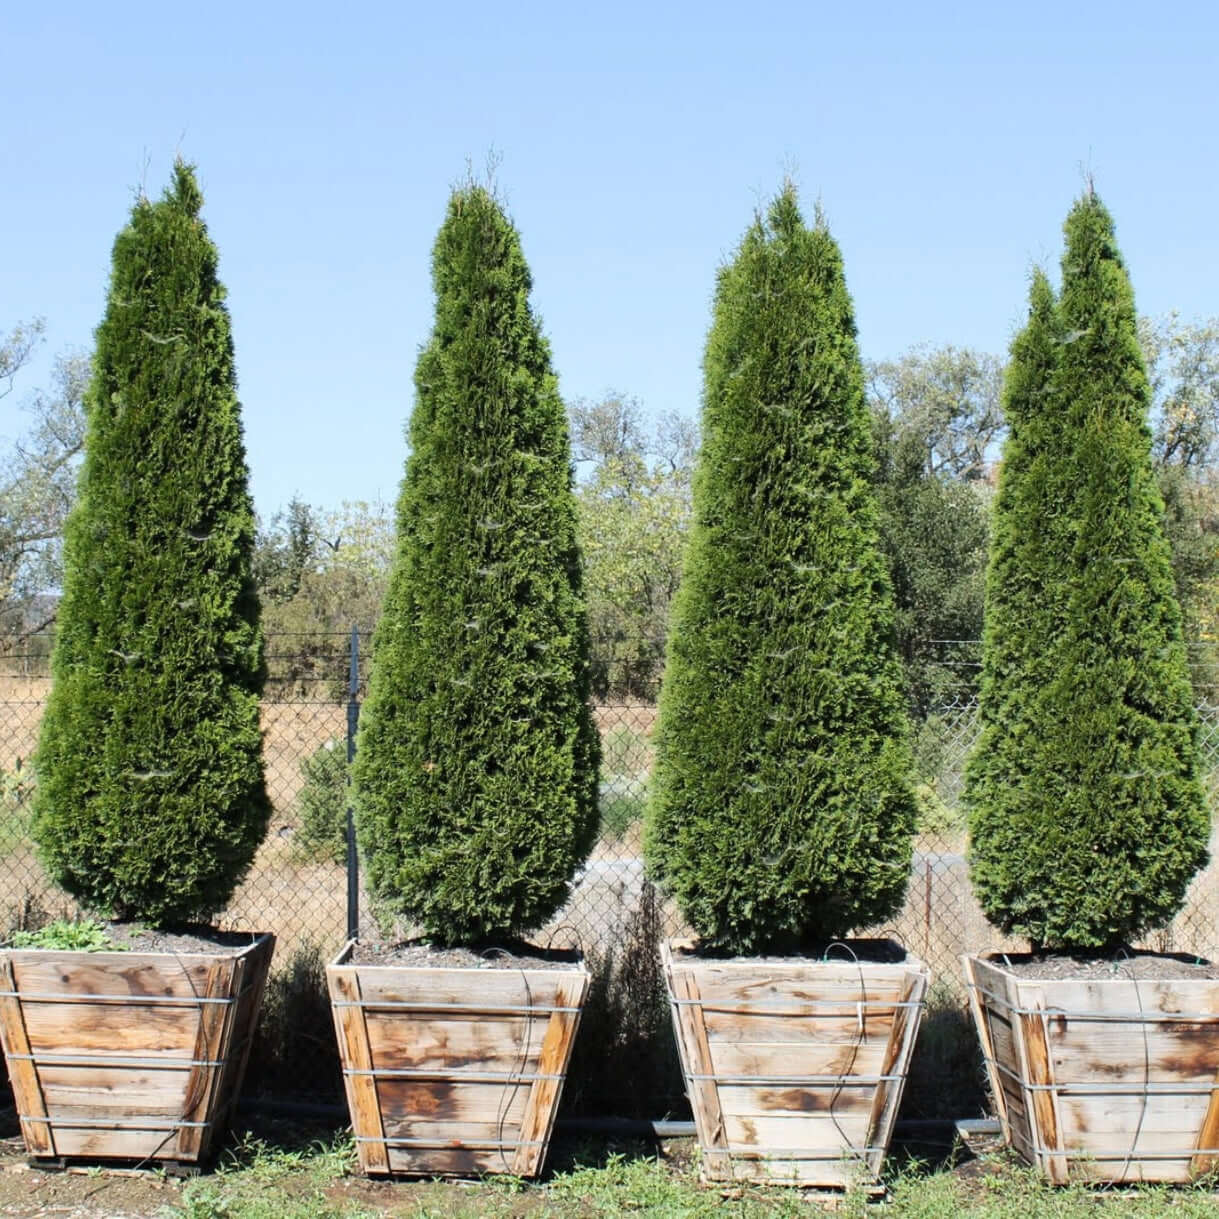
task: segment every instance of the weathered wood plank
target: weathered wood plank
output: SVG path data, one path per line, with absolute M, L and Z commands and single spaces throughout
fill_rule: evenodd
M 331 1000 L 340 1000 L 345 1005 L 332 1007 L 341 1061 L 346 1070 L 371 1071 L 372 1062 L 364 1009 L 359 1006 L 361 995 L 361 976 L 355 968 L 330 966 L 327 972 Z M 368 1173 L 385 1173 L 391 1171 L 390 1162 L 383 1142 L 383 1129 L 376 1085 L 371 1075 L 346 1075 L 344 1080 L 354 1131 L 357 1137 L 373 1140 L 357 1142 L 361 1169 Z
M 495 1082 L 459 1082 L 454 1077 L 432 1080 L 422 1080 L 380 1077 L 375 1084 L 383 1126 L 400 1121 L 420 1122 L 427 1121 L 453 1122 L 476 1121 L 498 1122 L 506 1113 L 513 1123 L 520 1123 L 531 1086 L 527 1083 Z
M 869 1115 L 867 1110 L 841 1113 L 836 1105 L 833 1113 L 795 1114 L 748 1117 L 724 1114 L 724 1125 L 727 1143 L 735 1152 L 738 1148 L 753 1149 L 768 1155 L 788 1150 L 822 1151 L 828 1161 L 851 1156 L 848 1147 L 861 1148 L 867 1145 Z
M 384 1003 L 424 1004 L 436 1009 L 450 1008 L 469 1013 L 471 1017 L 500 1008 L 546 1007 L 555 1005 L 564 970 L 453 969 L 358 966 L 362 1000 L 368 1006 Z
M 928 980 L 927 971 L 909 973 L 903 995 L 903 1006 L 892 1026 L 880 1073 L 884 1077 L 873 1095 L 868 1131 L 868 1144 L 877 1149 L 888 1148 L 922 1015 L 921 1006 Z M 869 1165 L 875 1176 L 880 1174 L 883 1150 L 869 1152 Z
M 48 1114 L 56 1121 L 84 1118 L 101 1118 L 117 1116 L 157 1116 L 177 1119 L 183 1111 L 188 1070 L 140 1070 L 129 1068 L 87 1068 L 44 1065 L 39 1068 L 39 1077 Z
M 95 1127 L 57 1126 L 55 1133 L 56 1155 L 66 1158 L 154 1160 L 175 1158 L 172 1153 L 176 1130 L 154 1130 L 134 1128 L 118 1129 L 103 1129 Z
M 814 1044 L 818 1046 L 846 1045 L 875 1046 L 882 1052 L 889 1039 L 889 1032 L 898 1009 L 890 1007 L 882 1014 L 870 1008 L 861 1014 L 852 1009 L 838 1009 L 832 1014 L 823 1014 L 794 1008 L 785 1014 L 762 1014 L 703 1007 L 704 1021 L 710 1042 L 773 1042 L 793 1046 Z
M 701 1010 L 697 1004 L 700 994 L 698 981 L 692 969 L 675 967 L 662 950 L 671 993 L 675 1001 L 673 1010 L 678 1040 L 683 1049 L 683 1063 L 686 1069 L 687 1091 L 694 1115 L 702 1156 L 703 1171 L 709 1179 L 722 1179 L 730 1171 L 729 1158 L 724 1148 L 726 1138 L 724 1120 L 715 1083 L 707 1077 L 715 1071 Z
M 26 1057 L 31 1051 L 20 1002 L 10 994 L 0 1000 L 0 1037 L 7 1059 L 7 1068 L 27 1149 L 34 1155 L 53 1156 L 57 1154 L 51 1127 L 43 1121 L 25 1119 L 46 1118 L 47 1112 L 35 1065 Z M 0 988 L 9 993 L 16 990 L 13 965 L 8 954 L 0 954 Z
M 576 1007 L 576 1011 L 555 1011 L 550 1016 L 537 1065 L 538 1075 L 543 1076 L 533 1083 L 520 1127 L 520 1143 L 513 1160 L 513 1172 L 520 1176 L 536 1176 L 540 1171 L 550 1137 L 582 1007 L 589 981 L 588 975 L 582 972 L 564 979 L 557 991 L 560 1007 Z
M 713 1041 L 709 1039 L 713 1073 L 727 1077 L 754 1076 L 791 1077 L 802 1075 L 837 1075 L 846 1072 L 863 1075 L 877 1075 L 881 1073 L 886 1043 L 871 1041 L 861 1043 L 858 1050 L 849 1043 L 835 1042 L 825 1046 L 811 1041 L 804 1045 L 769 1042 L 752 1044 L 740 1042 Z
M 489 1173 L 509 1173 L 513 1149 L 509 1148 L 473 1151 L 462 1149 L 408 1149 L 391 1147 L 388 1152 L 388 1171 L 395 1174 L 432 1176 L 437 1175 L 468 1176 Z
M 544 1016 L 532 1021 L 524 1018 L 471 1018 L 467 1016 L 437 1019 L 426 1013 L 380 1011 L 373 1009 L 367 1021 L 371 1054 L 376 1069 L 503 1069 L 502 1064 L 509 1061 L 525 1070 L 535 1070 L 550 1018 Z
M 205 1002 L 197 1010 L 197 1028 L 192 1054 L 194 1061 L 188 1077 L 181 1120 L 191 1123 L 210 1121 L 214 1088 L 218 1075 L 218 1068 L 208 1064 L 221 1061 L 226 1025 L 232 1026 L 232 1006 L 219 1002 Z M 245 969 L 232 958 L 221 958 L 212 962 L 201 998 L 213 1000 L 230 999 Z M 179 1131 L 176 1142 L 177 1157 L 188 1163 L 197 1159 L 204 1142 L 204 1127 L 189 1124 Z
M 1065 1184 L 1068 1178 L 1066 1158 L 1056 1152 L 1062 1147 L 1061 1128 L 1055 1094 L 1047 1088 L 1055 1083 L 1048 1046 L 1046 1026 L 1042 1017 L 1036 1014 L 1019 1017 L 1027 1059 L 1027 1080 L 1033 1087 L 1030 1109 L 1036 1119 L 1037 1141 L 1043 1149 L 1043 1166 L 1051 1182 Z
M 123 1005 L 59 1004 L 21 1000 L 29 1044 L 35 1054 L 77 1055 L 93 1057 L 103 1054 L 146 1057 L 189 1058 L 193 1048 L 198 1019 L 198 1007 L 172 1007 L 140 1008 L 137 1016 Z
M 216 955 L 178 954 L 171 958 L 166 954 L 122 953 L 77 953 L 69 968 L 65 963 L 69 954 L 48 950 L 13 950 L 12 961 L 18 988 L 25 993 L 90 994 L 137 998 L 143 996 L 158 998 L 175 997 L 191 1000 L 201 993 Z M 167 971 L 166 960 L 175 962 Z
M 870 1115 L 876 1089 L 875 1085 L 859 1086 L 846 1082 L 841 1086 L 826 1084 L 816 1086 L 800 1085 L 784 1088 L 741 1086 L 719 1083 L 717 1092 L 724 1117 L 766 1117 L 839 1114 Z

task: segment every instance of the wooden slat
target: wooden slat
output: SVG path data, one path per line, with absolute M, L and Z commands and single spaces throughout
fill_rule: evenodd
M 1068 1179 L 1066 1159 L 1057 1151 L 1062 1147 L 1059 1117 L 1054 1093 L 1045 1087 L 1054 1083 L 1045 1024 L 1042 1016 L 1035 1013 L 1018 1017 L 1027 1058 L 1027 1080 L 1038 1088 L 1031 1093 L 1031 1110 L 1034 1116 L 1037 1142 L 1043 1150 L 1043 1166 L 1052 1183 L 1065 1184 Z
M 692 1078 L 711 1075 L 714 1069 L 702 1013 L 696 1002 L 700 997 L 698 981 L 692 969 L 679 967 L 666 960 L 671 992 L 675 999 L 695 1001 L 674 1005 L 674 1017 L 687 1071 L 687 1089 L 693 1112 L 702 1152 L 703 1171 L 710 1180 L 722 1179 L 730 1173 L 729 1158 L 724 1148 L 726 1138 L 724 1119 L 720 1106 L 717 1088 L 713 1080 Z
M 797 1086 L 781 1089 L 766 1087 L 738 1086 L 720 1083 L 718 1087 L 718 1097 L 725 1120 L 731 1117 L 801 1117 L 811 1115 L 827 1116 L 831 1111 L 835 1114 L 870 1115 L 876 1090 L 874 1086 L 840 1086 L 832 1083 L 815 1086 Z
M 336 1006 L 332 1008 L 341 1060 L 345 1068 L 357 1070 L 371 1070 L 372 1062 L 364 1009 L 358 1006 Z M 375 1081 L 369 1075 L 352 1076 L 345 1076 L 345 1085 L 355 1134 L 376 1140 L 384 1137 Z M 331 999 L 343 1000 L 347 1004 L 359 1004 L 361 997 L 361 979 L 355 968 L 331 965 L 327 969 Z M 390 1163 L 384 1143 L 373 1141 L 357 1143 L 362 1170 L 371 1173 L 385 1173 L 390 1171 Z
M 239 1096 L 244 1080 L 275 947 L 275 936 L 264 933 L 239 959 L 243 967 L 240 982 L 234 985 L 238 1001 L 225 1042 L 225 1064 L 219 1086 L 218 1100 L 231 1112 Z M 211 1132 L 214 1137 L 220 1129 L 218 1124 Z M 206 1143 L 202 1149 L 205 1156 L 209 1150 Z
M 496 1082 L 462 1083 L 454 1077 L 432 1080 L 422 1080 L 380 1077 L 376 1086 L 382 1123 L 387 1131 L 391 1124 L 405 1122 L 420 1124 L 432 1121 L 447 1122 L 512 1122 L 514 1138 L 515 1126 L 522 1119 L 530 1087 L 527 1083 Z
M 522 1071 L 535 1069 L 548 1026 L 549 1016 L 530 1021 L 524 1018 L 460 1017 L 437 1019 L 425 1013 L 418 1013 L 372 1010 L 367 1021 L 371 1055 L 376 1069 L 451 1069 L 455 1070 L 500 1069 L 506 1060 L 521 1065 Z M 528 1053 L 522 1058 L 523 1047 L 528 1047 Z
M 1011 1121 L 1008 1110 L 1006 1084 L 998 1069 L 996 1054 L 994 1020 L 992 1006 L 977 989 L 981 963 L 976 956 L 965 955 L 960 958 L 966 976 L 970 1006 L 983 1054 L 991 1093 L 1006 1143 L 1011 1146 L 1013 1139 Z M 989 980 L 995 971 L 986 967 L 985 972 Z
M 72 1119 L 139 1116 L 177 1119 L 182 1115 L 186 1081 L 189 1073 L 186 1069 L 174 1070 L 148 1070 L 114 1067 L 81 1068 L 44 1064 L 39 1067 L 39 1077 L 48 1113 L 54 1121 L 70 1124 Z
M 226 1025 L 231 1028 L 233 1011 L 230 1005 L 212 1002 L 201 1004 L 197 1014 L 198 1023 L 192 1054 L 195 1061 L 188 1078 L 181 1120 L 192 1123 L 211 1120 L 213 1089 L 219 1073 L 219 1067 L 199 1065 L 204 1062 L 216 1062 L 223 1058 Z M 202 997 L 217 1000 L 231 997 L 239 986 L 245 966 L 230 957 L 216 959 L 210 968 Z M 192 1162 L 198 1158 L 204 1142 L 204 1127 L 192 1125 L 183 1127 L 176 1136 L 176 1157 L 185 1162 Z
M 101 1129 L 94 1127 L 57 1126 L 55 1133 L 56 1155 L 66 1158 L 154 1160 L 175 1158 L 172 1154 L 175 1131 L 128 1129 Z
M 23 1118 L 45 1118 L 47 1114 L 35 1064 L 27 1059 L 11 1057 L 15 1055 L 29 1055 L 31 1051 L 19 999 L 10 996 L 0 999 L 0 1036 L 7 1059 L 7 1067 L 18 1113 Z M 26 1146 L 32 1155 L 57 1156 L 51 1128 L 44 1122 L 23 1120 L 21 1124 Z M 8 954 L 0 954 L 0 987 L 9 992 L 16 991 L 13 966 Z
M 520 1127 L 520 1144 L 514 1157 L 512 1170 L 517 1176 L 532 1177 L 540 1172 L 550 1137 L 580 1015 L 578 1011 L 555 1011 L 550 1016 L 537 1065 L 537 1073 L 542 1076 L 533 1083 Z M 589 981 L 587 973 L 565 977 L 557 989 L 558 1006 L 582 1007 Z
M 894 1076 L 894 1080 L 882 1081 L 874 1093 L 868 1129 L 868 1143 L 877 1148 L 888 1148 L 922 1014 L 922 1007 L 904 1006 L 898 1010 L 898 1015 L 891 1027 L 889 1044 L 885 1053 L 880 1074 L 884 1076 Z M 908 974 L 902 1001 L 910 1005 L 921 1003 L 929 976 L 924 972 Z M 869 1153 L 869 1165 L 874 1175 L 879 1176 L 884 1151 Z
M 89 1056 L 107 1054 L 146 1057 L 187 1058 L 191 1054 L 199 1015 L 198 1008 L 174 1007 L 141 1008 L 137 1014 L 120 1004 L 54 1003 L 21 1000 L 29 1043 L 35 1053 L 71 1054 Z
M 861 1147 L 866 1145 L 869 1117 L 868 1110 L 841 1112 L 836 1104 L 833 1114 L 800 1114 L 745 1117 L 725 1114 L 724 1125 L 727 1142 L 735 1149 L 739 1147 L 750 1148 L 765 1154 L 777 1154 L 785 1150 L 822 1151 L 826 1162 L 833 1162 L 848 1155 L 846 1147 Z
M 415 1149 L 389 1148 L 386 1171 L 396 1174 L 432 1176 L 468 1176 L 489 1173 L 506 1173 L 505 1161 L 511 1164 L 511 1151 L 494 1149 L 477 1151 L 462 1149 Z M 371 1145 L 359 1144 L 361 1148 Z
M 544 970 L 403 968 L 380 966 L 357 966 L 364 1004 L 389 1003 L 423 1003 L 441 1008 L 454 1005 L 471 1016 L 501 1008 L 554 1005 L 561 980 L 570 971 Z
M 835 1014 L 820 1014 L 794 1007 L 784 1014 L 762 1014 L 703 1007 L 704 1023 L 711 1042 L 785 1043 L 790 1047 L 814 1042 L 816 1046 L 874 1046 L 882 1053 L 889 1040 L 889 1030 L 899 1009 L 891 1007 L 879 1012 L 869 1006 L 862 1022 L 856 1010 L 839 1008 Z
M 166 970 L 166 954 L 128 953 L 78 953 L 68 962 L 72 954 L 46 950 L 12 951 L 14 973 L 20 990 L 29 993 L 66 993 L 120 996 L 127 998 L 140 996 L 194 998 L 206 983 L 215 954 L 174 954 L 174 969 Z
M 1219 1064 L 1217 1064 L 1217 1071 L 1195 1147 L 1199 1150 L 1208 1153 L 1219 1147 L 1219 1107 Z M 1214 1170 L 1219 1161 L 1219 1156 L 1212 1154 L 1201 1154 L 1193 1158 L 1190 1168 L 1191 1178 L 1203 1175 Z
M 879 1042 L 870 1039 L 860 1044 L 858 1051 L 850 1044 L 837 1041 L 825 1047 L 813 1041 L 803 1045 L 775 1042 L 756 1043 L 724 1042 L 708 1037 L 713 1073 L 724 1076 L 761 1076 L 836 1075 L 845 1072 L 863 1075 L 881 1074 L 887 1041 Z

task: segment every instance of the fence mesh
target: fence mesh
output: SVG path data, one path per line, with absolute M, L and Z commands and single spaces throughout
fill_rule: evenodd
M 274 931 L 281 961 L 306 943 L 329 953 L 341 947 L 347 931 L 347 885 L 342 836 L 347 799 L 344 787 L 349 663 L 348 636 L 304 640 L 281 635 L 268 641 L 270 674 L 262 715 L 267 782 L 274 809 L 270 830 L 247 877 L 221 918 L 221 925 Z M 1004 945 L 984 918 L 969 887 L 961 794 L 964 763 L 977 731 L 971 672 L 976 669 L 977 644 L 949 648 L 940 698 L 916 716 L 915 733 L 923 821 L 916 839 L 908 895 L 899 916 L 883 928 L 925 960 L 946 986 L 959 986 L 959 954 Z M 598 660 L 595 715 L 603 746 L 600 837 L 574 885 L 571 900 L 541 936 L 576 943 L 588 951 L 609 951 L 623 942 L 628 922 L 637 916 L 645 885 L 641 848 L 641 821 L 653 757 L 651 746 L 659 673 L 608 658 Z M 30 800 L 36 778 L 30 762 L 49 685 L 46 643 L 0 661 L 0 936 L 76 911 L 71 899 L 50 882 L 39 864 L 29 833 Z M 1183 909 L 1170 928 L 1154 935 L 1146 946 L 1209 955 L 1215 950 L 1219 887 L 1219 862 L 1213 862 L 1194 881 Z M 1219 697 L 1199 666 L 1196 681 L 1203 766 L 1213 812 L 1219 812 Z M 361 887 L 361 934 L 378 934 L 375 910 Z M 661 924 L 667 934 L 682 933 L 680 918 L 671 906 L 661 906 Z M 362 690 L 367 660 L 361 660 L 358 686 Z

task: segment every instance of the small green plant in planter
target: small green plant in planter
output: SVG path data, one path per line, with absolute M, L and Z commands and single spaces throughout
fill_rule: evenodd
M 894 611 L 871 482 L 873 457 L 853 315 L 840 253 L 821 214 L 807 227 L 789 185 L 753 224 L 719 278 L 704 365 L 703 444 L 694 481 L 694 518 L 670 628 L 646 841 L 649 870 L 675 898 L 706 953 L 790 956 L 782 962 L 732 962 L 668 951 L 674 1012 L 707 1174 L 840 1185 L 858 1170 L 875 1175 L 891 1128 L 927 975 L 922 965 L 865 964 L 862 945 L 823 965 L 816 960 L 822 945 L 893 915 L 905 895 L 917 812 L 900 670 L 890 642 Z M 816 994 L 821 986 L 829 1014 L 838 1003 L 888 1003 L 873 1015 L 855 1067 L 872 1085 L 816 1091 L 835 1059 L 814 1031 L 795 996 Z M 745 1041 L 783 1015 L 793 1020 L 789 1041 L 807 1040 L 808 1052 L 741 1065 L 716 1087 L 707 1053 L 716 1056 L 718 1039 Z M 849 1043 L 854 1025 L 845 1019 L 821 1024 Z M 752 1004 L 746 998 L 763 977 L 769 997 Z M 723 998 L 735 1016 L 703 1011 Z M 793 1074 L 809 1077 L 808 1087 L 787 1088 Z
M 115 243 L 106 313 L 99 327 L 86 405 L 88 424 L 77 500 L 64 532 L 64 580 L 52 660 L 53 683 L 39 737 L 32 831 L 49 874 L 90 913 L 177 932 L 222 910 L 264 836 L 269 810 L 263 776 L 259 717 L 264 648 L 251 569 L 254 529 L 235 380 L 230 322 L 217 272 L 217 253 L 200 216 L 202 197 L 192 168 L 179 162 L 163 199 L 138 198 Z M 194 1163 L 206 1155 L 239 1086 L 248 1039 L 274 943 L 266 934 L 245 945 L 173 945 L 174 951 L 108 953 L 88 934 L 78 943 L 60 943 L 0 951 L 6 1051 L 27 1147 L 34 1157 L 143 1158 Z M 61 1013 L 32 1054 L 23 991 Z M 166 1068 L 151 1086 L 132 1065 L 146 1049 Z
M 1040 272 L 1033 276 L 1028 323 L 1014 342 L 1004 391 L 1008 424 L 987 581 L 979 740 L 966 772 L 972 881 L 984 911 L 1000 931 L 1029 940 L 1032 955 L 965 959 L 996 1101 L 1010 1141 L 1056 1182 L 1076 1173 L 1096 1180 L 1188 1179 L 1213 1166 L 1214 1158 L 1196 1154 L 1216 1145 L 1219 1099 L 1192 1086 L 1199 1070 L 1210 1080 L 1219 1068 L 1219 1039 L 1182 1076 L 1158 1039 L 1192 1035 L 1188 1016 L 1219 1009 L 1219 986 L 1189 962 L 1140 958 L 1130 945 L 1171 920 L 1208 853 L 1209 819 L 1197 772 L 1196 727 L 1181 621 L 1146 427 L 1150 393 L 1138 342 L 1132 290 L 1107 211 L 1090 188 L 1067 217 L 1060 292 Z M 1041 1006 L 1060 1012 L 1052 1024 L 1012 1017 Z M 1173 1032 L 1172 1012 L 1183 1013 L 1179 1033 Z M 999 1024 L 1026 1038 L 998 1036 Z
M 588 703 L 587 634 L 567 426 L 545 339 L 529 305 L 530 277 L 516 230 L 487 188 L 470 183 L 454 191 L 434 249 L 435 325 L 417 366 L 408 460 L 397 509 L 398 548 L 383 614 L 375 632 L 368 698 L 363 708 L 353 772 L 360 839 L 373 894 L 438 947 L 501 948 L 550 919 L 567 899 L 573 874 L 589 850 L 597 828 L 597 738 Z M 402 1097 L 397 1079 L 348 1075 L 348 1093 L 365 1172 L 506 1172 L 529 1175 L 539 1171 L 587 977 L 585 969 L 480 970 L 364 964 L 365 946 L 351 944 L 329 970 L 340 1042 L 348 1066 L 366 1061 L 368 1028 L 349 1017 L 358 996 L 388 987 L 406 1003 L 452 1005 L 454 1070 L 480 1064 L 488 1079 L 474 1084 L 454 1075 Z M 409 1009 L 367 1016 L 399 1027 L 379 1033 L 407 1046 Z M 466 1125 L 423 1121 L 427 1111 L 465 1115 Z M 534 1084 L 487 1086 L 525 1068 Z M 414 1059 L 388 1056 L 379 1065 L 409 1069 Z M 403 1118 L 410 1122 L 410 1138 L 386 1133 Z M 480 1003 L 479 1029 L 467 1028 L 468 1012 Z

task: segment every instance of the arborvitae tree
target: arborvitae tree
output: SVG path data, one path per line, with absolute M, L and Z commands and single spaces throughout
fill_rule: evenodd
M 877 922 L 899 907 L 906 885 L 915 816 L 900 669 L 892 651 L 893 608 L 871 482 L 873 456 L 852 310 L 838 248 L 821 217 L 806 228 L 790 185 L 750 227 L 732 261 L 721 269 L 704 365 L 703 443 L 694 485 L 694 521 L 672 618 L 657 737 L 658 754 L 647 834 L 648 864 L 708 946 L 743 952 L 795 948 Z
M 980 712 L 982 731 L 968 769 L 972 879 L 987 916 L 1002 930 L 1029 938 L 1036 949 L 1109 950 L 1171 920 L 1193 875 L 1207 858 L 1208 815 L 1196 768 L 1196 724 L 1171 562 L 1150 455 L 1149 391 L 1138 342 L 1132 291 L 1107 211 L 1091 191 L 1077 203 L 1066 222 L 1061 295 L 1057 303 L 1043 275 L 1034 277 L 1029 323 L 1013 345 L 1004 398 L 1011 429 L 1005 446 L 988 575 Z
M 255 529 L 236 388 L 230 322 L 217 272 L 217 252 L 199 215 L 202 199 L 192 168 L 178 162 L 170 188 L 159 203 L 141 197 L 115 243 L 107 308 L 96 341 L 79 496 L 66 527 L 63 588 L 52 664 L 53 686 L 41 731 L 34 833 L 52 875 L 89 908 L 162 925 L 207 917 L 224 906 L 263 838 L 269 813 L 262 770 L 259 701 L 263 672 L 263 645 L 251 568 Z
M 398 548 L 387 598 L 375 635 L 369 695 L 363 709 L 354 770 L 361 836 L 373 889 L 439 943 L 478 943 L 536 929 L 563 904 L 573 872 L 590 849 L 597 827 L 597 737 L 588 704 L 587 633 L 567 425 L 545 339 L 527 301 L 531 283 L 517 231 L 485 188 L 468 184 L 454 191 L 433 251 L 436 318 L 431 340 L 418 359 L 409 456 L 398 505 Z

